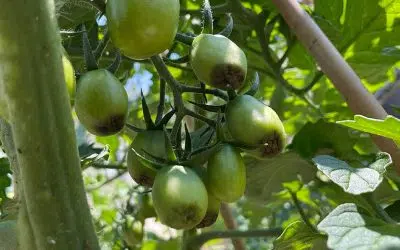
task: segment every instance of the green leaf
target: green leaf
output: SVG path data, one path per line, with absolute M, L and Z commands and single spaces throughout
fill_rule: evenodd
M 335 183 L 343 188 L 345 192 L 350 193 L 356 195 L 371 192 L 375 190 L 383 180 L 383 175 L 388 165 L 391 164 L 391 160 L 390 155 L 386 154 L 374 162 L 368 167 L 364 167 L 356 168 L 352 167 L 347 163 L 336 158 L 328 155 L 321 155 L 313 158 L 314 163 L 317 165 L 318 169 L 330 178 Z
M 312 249 L 317 240 L 322 242 L 325 248 L 317 248 L 320 250 L 327 249 L 326 244 L 326 237 L 321 234 L 313 232 L 303 221 L 295 221 L 285 228 L 284 232 L 275 240 L 274 245 L 274 249 L 281 250 L 291 250 L 289 249 L 297 250 Z M 322 243 L 318 245 L 322 247 Z
M 296 152 L 288 152 L 269 159 L 259 159 L 246 155 L 244 158 L 247 169 L 246 192 L 246 196 L 253 201 L 266 202 L 273 197 L 274 194 L 279 192 L 284 188 L 283 183 L 290 182 L 299 179 L 299 175 L 304 183 L 306 183 L 313 179 L 317 171 L 315 167 L 309 162 L 300 157 Z
M 373 0 L 375 1 L 363 0 L 340 1 L 332 0 L 314 0 L 315 8 L 314 17 L 323 30 L 334 44 L 344 56 L 346 60 L 356 72 L 364 81 L 368 87 L 373 87 L 368 83 L 382 83 L 387 80 L 387 72 L 399 59 L 399 50 L 397 46 L 400 42 L 400 38 L 398 35 L 398 19 L 400 15 L 398 8 L 400 0 Z
M 88 1 L 80 0 L 67 0 L 69 1 L 61 0 L 55 0 L 56 11 L 58 16 L 59 25 L 61 29 L 73 29 L 78 25 L 85 22 L 95 20 L 95 18 L 97 11 Z
M 369 118 L 365 117 L 361 115 L 355 115 L 353 120 L 338 121 L 337 123 L 354 129 L 369 133 L 386 137 L 392 139 L 400 146 L 400 120 L 395 117 L 388 115 L 384 120 Z
M 334 207 L 338 206 L 343 203 L 354 203 L 358 206 L 362 208 L 372 215 L 376 215 L 374 208 L 371 205 L 365 198 L 364 196 L 360 195 L 352 195 L 348 193 L 344 192 L 342 188 L 338 186 L 331 183 L 326 183 L 328 184 L 322 184 L 324 185 L 318 187 L 318 191 L 322 193 L 327 199 L 327 200 L 332 207 Z
M 296 151 L 302 156 L 306 158 L 311 158 L 320 151 L 325 150 L 331 151 L 337 155 L 341 157 L 347 158 L 347 156 L 355 153 L 353 147 L 356 142 L 355 138 L 351 138 L 349 134 L 347 129 L 337 124 L 333 123 L 326 122 L 322 119 L 314 123 L 307 123 L 294 137 L 292 143 L 288 147 Z
M 347 249 L 355 250 L 360 249 L 374 249 L 378 250 L 385 249 L 400 249 L 400 226 L 398 225 L 389 224 L 379 219 L 367 215 L 353 203 L 347 203 L 341 205 L 336 208 L 325 218 L 318 224 L 318 229 L 328 234 L 328 247 L 334 249 L 342 250 Z
M 165 147 L 167 155 L 167 160 L 170 161 L 176 161 L 177 159 L 177 157 L 174 151 L 170 136 L 170 134 L 167 130 L 165 126 L 164 127 L 163 132 L 164 130 L 165 143 Z
M 387 214 L 393 219 L 397 221 L 400 221 L 400 200 L 395 201 L 395 202 L 384 209 Z

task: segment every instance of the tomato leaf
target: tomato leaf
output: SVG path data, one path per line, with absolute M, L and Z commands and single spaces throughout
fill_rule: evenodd
M 135 149 L 131 148 L 131 149 L 137 156 L 139 161 L 145 166 L 151 169 L 156 171 L 162 168 L 163 167 L 167 166 L 167 164 L 151 160 L 146 158 L 137 152 Z
M 397 221 L 400 221 L 400 200 L 397 200 L 392 204 L 385 208 L 385 212 L 392 218 Z
M 318 224 L 318 229 L 328 234 L 328 248 L 335 249 L 341 250 L 346 249 L 400 249 L 400 225 L 389 224 L 379 219 L 369 216 L 361 209 L 352 203 L 347 203 L 341 205 L 336 208 L 325 218 Z
M 170 136 L 170 135 L 167 130 L 165 126 L 164 127 L 163 131 L 164 129 L 165 142 L 165 146 L 168 159 L 166 160 L 173 162 L 177 160 L 177 157 L 174 151 Z
M 285 228 L 284 232 L 274 241 L 274 249 L 285 249 L 289 250 L 291 249 L 296 250 L 311 249 L 314 245 L 314 249 L 326 249 L 326 237 L 321 234 L 313 232 L 303 221 L 295 221 Z M 318 247 L 316 248 L 315 244 L 318 244 Z
M 141 89 L 142 106 L 143 114 L 147 129 L 150 130 L 155 128 L 155 125 L 151 117 L 151 114 L 148 107 L 147 103 L 142 90 Z
M 186 122 L 185 125 L 185 156 L 188 155 L 190 155 L 192 151 L 192 141 L 191 136 L 187 127 Z
M 337 124 L 333 123 L 326 122 L 322 119 L 314 123 L 308 123 L 302 127 L 298 133 L 294 136 L 292 143 L 287 147 L 294 150 L 302 156 L 306 158 L 311 158 L 319 152 L 317 151 L 325 150 L 329 150 L 334 152 L 331 152 L 340 157 L 348 158 L 346 157 L 355 153 L 353 148 L 356 142 L 355 139 L 350 137 L 347 129 Z
M 400 145 L 400 119 L 389 115 L 384 120 L 369 118 L 365 117 L 361 115 L 355 115 L 353 120 L 338 121 L 337 123 L 354 129 L 369 133 L 386 137 L 394 140 L 399 147 Z
M 377 157 L 376 161 L 371 164 L 367 167 L 354 168 L 347 163 L 329 155 L 321 155 L 314 158 L 313 159 L 319 170 L 329 177 L 335 183 L 343 188 L 345 192 L 356 195 L 364 193 L 373 192 L 383 180 L 383 174 L 385 173 L 387 166 L 391 164 L 392 162 L 390 155 L 383 153 Z
M 247 198 L 251 200 L 265 203 L 270 200 L 273 196 L 284 188 L 283 184 L 290 181 L 298 180 L 301 175 L 302 182 L 306 183 L 314 178 L 317 170 L 310 162 L 302 158 L 296 152 L 287 152 L 289 153 L 284 153 L 272 158 L 262 159 L 255 158 L 248 155 L 243 156 L 247 168 L 246 193 Z

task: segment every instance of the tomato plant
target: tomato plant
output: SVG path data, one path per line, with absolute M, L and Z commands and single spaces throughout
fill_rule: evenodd
M 217 249 L 400 249 L 399 204 L 400 123 L 396 97 L 399 93 L 397 18 L 400 12 L 398 1 L 329 1 L 315 0 L 283 1 L 227 0 L 214 2 L 181 0 L 110 0 L 56 1 L 38 0 L 34 2 L 14 0 L 3 4 L 0 13 L 0 247 L 28 249 L 179 249 L 188 250 L 206 248 Z

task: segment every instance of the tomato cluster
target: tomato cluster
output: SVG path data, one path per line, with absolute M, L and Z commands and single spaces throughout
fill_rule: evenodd
M 154 207 L 154 212 L 148 214 L 140 213 L 143 218 L 156 215 L 162 223 L 176 229 L 186 229 L 208 227 L 216 222 L 222 202 L 236 202 L 244 195 L 246 187 L 246 167 L 242 155 L 246 153 L 259 157 L 272 157 L 281 152 L 285 145 L 285 131 L 282 123 L 275 111 L 252 96 L 250 92 L 238 96 L 236 91 L 243 89 L 247 74 L 247 61 L 245 53 L 230 39 L 220 34 L 207 34 L 203 33 L 192 38 L 188 61 L 199 81 L 218 89 L 229 97 L 221 108 L 215 122 L 207 125 L 213 130 L 209 141 L 192 150 L 191 134 L 186 127 L 184 151 L 181 144 L 181 133 L 177 133 L 178 140 L 171 140 L 172 133 L 165 127 L 169 119 L 163 119 L 154 125 L 144 99 L 142 103 L 147 129 L 136 129 L 137 134 L 129 148 L 127 156 L 127 163 L 129 174 L 136 183 L 152 190 L 152 205 L 147 207 Z M 170 48 L 177 34 L 179 19 L 179 0 L 107 0 L 106 14 L 112 42 L 125 56 L 139 60 L 151 58 Z M 116 134 L 124 128 L 128 114 L 128 101 L 125 89 L 116 77 L 108 70 L 95 68 L 82 75 L 79 80 L 75 99 L 75 109 L 79 120 L 91 133 L 100 136 Z M 64 63 L 65 73 L 69 72 L 69 64 Z M 225 127 L 228 133 L 220 133 Z

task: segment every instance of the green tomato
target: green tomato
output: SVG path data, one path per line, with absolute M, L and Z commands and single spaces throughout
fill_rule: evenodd
M 106 12 L 110 34 L 113 43 L 117 47 L 127 56 L 134 59 L 145 59 L 158 54 L 168 49 L 172 44 L 178 29 L 180 6 L 179 0 L 107 0 Z
M 173 166 L 163 167 L 156 176 L 152 190 L 153 204 L 159 219 L 164 224 L 172 228 L 179 229 L 189 229 L 193 228 L 201 222 L 206 213 L 208 205 L 208 197 L 206 188 L 201 179 L 192 169 L 183 166 L 175 165 Z
M 282 122 L 274 110 L 252 96 L 247 95 L 243 95 L 237 97 L 228 103 L 227 106 L 225 115 L 228 128 L 230 133 L 235 140 L 246 146 L 260 146 L 254 153 L 258 153 L 262 157 L 270 157 L 280 153 L 285 145 L 286 135 Z
M 222 89 L 238 89 L 243 86 L 247 72 L 247 60 L 243 51 L 233 42 L 227 38 L 221 35 L 201 34 L 194 39 L 190 55 L 190 62 L 194 72 L 198 79 L 214 87 Z
M 143 221 L 148 218 L 152 218 L 157 216 L 153 205 L 153 201 L 150 195 L 148 194 L 142 194 L 144 195 L 140 195 L 138 199 L 138 209 L 137 218 L 141 221 Z
M 192 169 L 199 175 L 203 182 L 206 187 L 208 194 L 208 206 L 206 214 L 202 220 L 196 227 L 197 228 L 201 228 L 208 227 L 214 224 L 216 221 L 218 217 L 221 204 L 221 203 L 210 191 L 210 186 L 208 181 L 207 170 L 206 168 L 202 167 L 196 167 Z
M 123 86 L 113 74 L 103 68 L 98 70 L 90 71 L 85 74 L 79 79 L 75 102 L 75 109 L 79 120 L 88 131 L 93 134 L 99 136 L 106 136 L 118 133 L 124 127 L 128 113 L 128 96 Z
M 73 103 L 75 97 L 76 87 L 76 81 L 74 69 L 72 64 L 64 54 L 62 58 L 64 75 L 65 82 L 67 86 L 68 91 L 71 103 Z
M 137 221 L 136 221 L 132 223 L 132 225 L 128 228 L 124 228 L 123 233 L 123 238 L 126 244 L 132 248 L 138 245 L 142 242 L 144 234 L 143 231 L 143 225 L 141 222 Z
M 164 132 L 160 130 L 149 130 L 137 134 L 129 148 L 133 149 L 141 155 L 143 155 L 147 152 L 155 156 L 163 158 L 167 158 L 167 153 L 165 147 L 165 141 Z M 157 171 L 154 170 L 144 165 L 140 162 L 139 157 L 135 154 L 133 150 L 129 150 L 127 156 L 127 164 L 129 173 L 135 182 L 143 186 L 152 187 Z
M 245 192 L 246 182 L 246 171 L 244 163 L 239 150 L 228 144 L 224 144 L 222 148 L 211 156 L 208 160 L 207 171 L 208 183 L 211 193 L 218 199 L 225 202 L 234 202 L 241 198 Z

